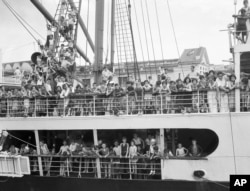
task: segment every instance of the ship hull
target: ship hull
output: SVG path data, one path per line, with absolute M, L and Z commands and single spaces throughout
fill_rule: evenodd
M 100 179 L 84 179 L 74 178 L 52 177 L 46 177 L 26 176 L 22 178 L 9 178 L 1 179 L 0 186 L 0 191 L 53 191 L 57 190 L 64 191 L 80 191 L 84 190 L 91 191 L 137 191 L 141 190 L 146 191 L 151 191 L 157 189 L 157 191 L 220 191 L 229 191 L 229 182 L 215 182 L 193 181 L 189 181 L 167 180 L 163 181 L 159 180 L 122 180 Z

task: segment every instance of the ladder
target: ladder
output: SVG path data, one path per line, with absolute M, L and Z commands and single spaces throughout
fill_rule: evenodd
M 75 1 L 73 0 L 60 0 L 55 14 L 54 19 L 58 25 L 55 33 L 54 34 L 53 52 L 58 53 L 58 48 L 63 43 L 65 48 L 72 47 L 70 48 L 75 48 L 76 43 L 77 41 L 78 27 L 78 23 L 80 15 L 82 0 Z M 71 22 L 71 25 L 69 25 L 69 22 Z
M 140 73 L 139 68 L 137 62 L 135 47 L 131 19 L 131 15 L 130 10 L 131 8 L 130 1 L 124 0 L 116 0 L 115 21 L 115 30 L 117 53 L 118 65 L 121 64 L 125 66 L 127 68 L 123 68 L 127 71 L 127 74 L 128 78 L 133 77 L 136 79 L 134 80 L 140 79 Z

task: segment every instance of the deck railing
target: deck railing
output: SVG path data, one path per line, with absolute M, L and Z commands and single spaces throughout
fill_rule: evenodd
M 202 90 L 204 91 L 185 92 L 171 93 L 172 94 L 145 95 L 141 97 L 127 95 L 117 96 L 111 96 L 90 94 L 80 95 L 71 95 L 66 98 L 62 98 L 53 96 L 49 97 L 36 97 L 30 98 L 24 97 L 0 98 L 0 117 L 56 117 L 60 116 L 64 117 L 69 116 L 85 116 L 122 115 L 161 114 L 196 113 L 214 113 L 235 112 L 235 92 L 233 91 L 227 93 L 223 92 Z M 241 92 L 241 96 L 240 103 L 242 112 L 250 110 L 250 92 Z

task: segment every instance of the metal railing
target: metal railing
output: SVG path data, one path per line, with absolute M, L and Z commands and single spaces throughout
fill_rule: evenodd
M 197 113 L 215 113 L 234 112 L 236 107 L 235 96 L 235 91 L 231 91 L 228 93 L 217 91 L 212 91 L 202 90 L 204 91 L 182 92 L 167 94 L 159 94 L 157 95 L 149 94 L 141 96 L 131 96 L 127 95 L 117 96 L 111 96 L 91 94 L 77 95 L 71 95 L 66 98 L 62 98 L 53 96 L 47 97 L 36 97 L 30 98 L 26 97 L 22 97 L 0 98 L 0 117 L 56 117 L 60 116 L 64 117 L 69 116 L 85 116 L 124 115 L 159 114 Z M 239 100 L 241 105 L 241 111 L 249 111 L 250 107 L 250 92 L 241 92 L 241 99 Z
M 147 179 L 152 178 L 156 179 L 161 179 L 161 157 L 150 157 L 145 155 L 132 157 L 134 158 L 115 156 L 102 157 L 95 154 L 93 155 L 70 155 L 66 156 L 60 155 L 29 155 L 30 159 L 30 164 L 31 174 L 35 175 L 39 175 L 39 165 L 38 158 L 40 157 L 42 160 L 42 168 L 44 176 L 55 176 L 76 177 L 80 178 L 89 177 L 100 178 L 123 179 Z

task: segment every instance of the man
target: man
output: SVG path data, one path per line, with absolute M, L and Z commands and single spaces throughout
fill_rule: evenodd
M 202 154 L 202 148 L 197 144 L 197 140 L 193 139 L 192 140 L 192 144 L 189 148 L 188 151 L 189 149 L 189 155 L 192 157 L 200 157 Z
M 112 77 L 113 77 L 113 73 L 105 66 L 102 72 L 102 77 L 104 82 L 105 80 L 107 82 L 111 76 Z
M 191 72 L 186 76 L 192 79 L 197 79 L 198 81 L 199 75 L 200 74 L 195 71 L 195 66 L 191 66 Z

